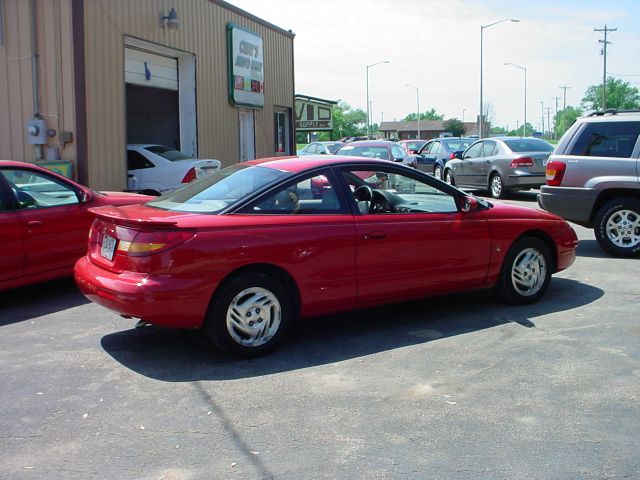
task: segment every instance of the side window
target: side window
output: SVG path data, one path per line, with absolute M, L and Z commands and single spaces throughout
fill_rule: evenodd
M 497 147 L 494 141 L 485 141 L 484 143 L 483 152 L 483 156 L 487 157 L 488 156 L 492 156 L 497 154 Z
M 438 154 L 441 148 L 441 146 L 440 142 L 434 142 L 430 152 L 432 154 Z
M 353 195 L 353 199 L 361 214 L 398 214 L 421 213 L 450 213 L 458 211 L 455 199 L 452 195 L 423 180 L 414 178 L 404 173 L 399 173 L 391 169 L 379 169 L 375 171 L 368 171 L 353 167 L 344 169 L 343 173 Z
M 428 142 L 430 143 L 426 143 L 419 152 L 420 155 L 425 155 L 429 153 L 431 148 L 433 144 L 432 142 Z
M 18 169 L 7 169 L 0 171 L 10 185 L 12 192 L 16 199 L 20 209 L 28 209 L 50 207 L 80 203 L 76 191 L 70 186 L 54 178 L 42 173 L 28 170 Z
M 464 153 L 463 159 L 464 158 L 473 158 L 480 157 L 482 153 L 483 143 L 485 142 L 479 142 L 474 144 Z
M 140 169 L 153 168 L 155 165 L 141 154 L 139 152 L 132 150 L 127 150 L 127 166 L 128 170 L 136 170 Z
M 640 132 L 640 122 L 619 122 L 596 122 L 588 123 L 579 136 L 571 150 L 570 155 L 585 156 L 595 156 L 625 158 L 631 157 L 632 153 Z
M 397 146 L 393 145 L 395 146 L 392 146 L 392 155 L 394 160 L 398 160 L 403 159 L 406 155 L 406 154 L 401 147 Z
M 241 213 L 286 215 L 291 214 L 326 214 L 347 213 L 347 207 L 342 204 L 329 174 L 325 175 L 315 175 L 288 185 L 266 194 L 259 199 L 243 209 Z

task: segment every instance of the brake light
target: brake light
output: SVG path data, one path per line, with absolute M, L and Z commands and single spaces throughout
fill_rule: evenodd
M 126 255 L 132 257 L 138 257 L 147 256 L 173 248 L 183 243 L 195 235 L 195 231 L 189 230 L 168 230 L 146 231 L 139 231 L 117 226 L 116 228 L 118 240 L 117 253 Z
M 453 159 L 457 158 L 455 156 L 455 152 L 452 152 L 449 157 L 449 159 Z
M 552 161 L 547 164 L 546 171 L 546 179 L 547 185 L 552 186 L 560 186 L 562 182 L 566 169 L 566 165 L 564 162 L 556 161 Z
M 512 168 L 531 167 L 534 165 L 533 159 L 532 159 L 528 157 L 520 157 L 522 158 L 517 158 L 511 161 L 510 167 Z
M 197 178 L 197 174 L 196 169 L 195 167 L 191 167 L 185 175 L 181 182 L 182 183 L 189 183 L 193 181 Z

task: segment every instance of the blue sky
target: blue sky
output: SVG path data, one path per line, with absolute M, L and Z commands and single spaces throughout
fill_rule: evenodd
M 514 128 L 524 118 L 524 71 L 503 64 L 510 62 L 527 68 L 527 120 L 538 128 L 541 121 L 543 107 L 551 107 L 553 116 L 557 97 L 563 96 L 560 86 L 568 84 L 567 105 L 578 105 L 587 87 L 602 82 L 603 62 L 599 41 L 604 35 L 593 30 L 607 26 L 619 29 L 608 36 L 607 73 L 640 86 L 640 1 L 623 0 L 597 1 L 569 1 L 439 0 L 294 0 L 230 0 L 232 4 L 296 34 L 295 47 L 296 92 L 327 99 L 341 99 L 355 107 L 366 110 L 366 65 L 385 60 L 392 62 L 369 68 L 369 87 L 374 121 L 399 119 L 417 110 L 416 92 L 404 84 L 414 85 L 419 88 L 421 112 L 433 107 L 447 118 L 454 117 L 471 121 L 479 113 L 480 27 L 507 18 L 519 19 L 519 23 L 504 22 L 484 30 L 484 102 L 489 104 L 494 124 Z M 557 105 L 562 108 L 562 97 Z

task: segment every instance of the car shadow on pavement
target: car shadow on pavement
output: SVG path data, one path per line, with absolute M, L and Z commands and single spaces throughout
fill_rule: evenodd
M 88 303 L 88 299 L 81 294 L 72 277 L 68 277 L 51 281 L 0 292 L 0 327 L 39 317 Z
M 616 257 L 611 256 L 601 248 L 596 240 L 580 240 L 578 246 L 576 250 L 576 255 L 581 257 L 600 258 L 605 258 L 616 259 Z
M 467 293 L 310 319 L 297 323 L 275 353 L 262 358 L 246 360 L 227 357 L 215 350 L 209 343 L 202 332 L 172 332 L 150 327 L 121 331 L 104 336 L 101 343 L 105 351 L 124 366 L 146 377 L 169 382 L 212 381 L 256 377 L 338 362 L 399 348 L 436 341 L 445 338 L 495 327 L 512 322 L 534 329 L 536 317 L 579 307 L 595 301 L 604 294 L 602 290 L 570 279 L 554 278 L 546 297 L 534 305 L 522 306 L 504 305 L 486 292 Z

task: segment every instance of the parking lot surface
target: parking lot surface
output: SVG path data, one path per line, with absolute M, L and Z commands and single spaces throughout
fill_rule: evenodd
M 483 291 L 319 318 L 299 323 L 277 353 L 254 360 L 233 360 L 215 352 L 201 334 L 144 328 L 84 299 L 71 279 L 0 293 L 0 461 L 3 479 L 396 479 L 607 479 L 640 478 L 640 342 L 638 260 L 612 258 L 599 249 L 591 230 L 575 226 L 581 241 L 575 266 L 555 276 L 545 297 L 534 306 L 507 306 Z M 516 194 L 509 202 L 536 207 L 534 192 Z

